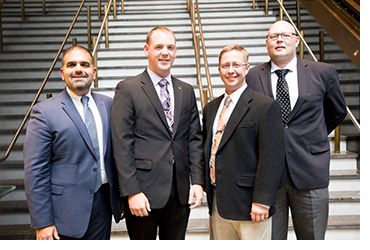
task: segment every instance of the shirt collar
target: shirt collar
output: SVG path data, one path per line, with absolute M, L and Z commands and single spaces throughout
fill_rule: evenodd
M 238 101 L 241 95 L 247 87 L 247 84 L 245 84 L 242 86 L 231 94 L 232 95 L 229 95 L 232 101 L 233 104 L 235 105 Z M 227 95 L 228 97 L 228 95 L 225 91 L 224 95 L 224 99 L 225 99 Z
M 292 72 L 296 71 L 297 63 L 297 58 L 296 56 L 283 68 L 286 69 L 287 69 Z M 276 65 L 272 60 L 271 62 L 271 73 L 274 73 L 276 70 L 281 69 L 281 68 Z
M 149 69 L 149 67 L 147 67 L 147 71 L 149 75 L 150 79 L 151 79 L 154 85 L 158 85 L 158 82 L 162 79 L 166 79 L 168 81 L 169 85 L 172 85 L 171 74 L 168 75 L 164 78 L 158 75 Z
M 81 96 L 76 95 L 76 94 L 67 87 L 66 86 L 66 90 L 69 95 L 71 98 L 73 100 L 77 102 L 80 102 L 81 100 Z M 91 93 L 91 89 L 89 89 L 87 94 L 84 96 L 88 96 L 91 101 L 92 98 Z

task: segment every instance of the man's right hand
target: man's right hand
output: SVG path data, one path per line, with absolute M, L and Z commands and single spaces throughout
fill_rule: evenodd
M 48 226 L 43 228 L 36 229 L 36 239 L 39 240 L 58 240 L 60 239 L 56 228 L 53 224 L 52 226 Z
M 150 211 L 151 211 L 149 201 L 143 192 L 132 195 L 131 194 L 128 198 L 128 202 L 130 210 L 133 215 L 141 217 L 148 216 Z

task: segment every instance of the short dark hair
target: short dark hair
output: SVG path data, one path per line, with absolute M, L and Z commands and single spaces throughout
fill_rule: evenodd
M 91 58 L 90 58 L 93 64 L 93 67 L 94 65 L 95 67 L 94 62 L 93 56 L 89 49 L 87 49 L 87 48 L 80 45 L 73 45 L 69 47 L 70 48 L 65 49 L 61 58 L 62 67 L 64 64 L 64 59 L 66 55 L 70 52 L 75 49 L 79 49 L 83 50 L 89 54 Z

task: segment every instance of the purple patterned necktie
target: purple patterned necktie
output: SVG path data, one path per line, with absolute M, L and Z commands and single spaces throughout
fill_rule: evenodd
M 173 131 L 173 111 L 171 105 L 171 100 L 167 85 L 168 87 L 169 82 L 165 79 L 161 79 L 158 84 L 159 84 L 160 88 L 160 99 L 162 106 L 164 110 L 165 116 L 170 130 Z

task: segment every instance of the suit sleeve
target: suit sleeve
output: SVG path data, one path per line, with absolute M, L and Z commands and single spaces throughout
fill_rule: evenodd
M 324 100 L 324 108 L 325 120 L 328 134 L 337 127 L 340 123 L 345 117 L 347 113 L 345 100 L 340 88 L 338 75 L 334 67 L 330 66 L 327 74 L 330 76 L 329 80 L 325 83 L 326 87 L 326 92 Z
M 285 165 L 284 137 L 283 133 L 283 129 L 281 121 L 281 111 L 279 106 L 275 100 L 272 105 L 265 111 L 261 118 L 259 131 L 258 134 L 258 163 L 253 193 L 253 201 L 270 206 L 273 205 L 274 200 L 280 184 L 282 175 Z
M 190 170 L 191 184 L 195 184 L 204 185 L 205 181 L 204 176 L 204 165 L 202 135 L 200 124 L 199 113 L 197 107 L 195 96 L 193 89 L 191 87 L 191 101 L 192 105 L 191 114 L 191 119 L 189 133 L 189 158 Z
M 41 228 L 54 224 L 54 218 L 51 194 L 51 165 L 50 161 L 52 149 L 53 136 L 48 126 L 46 117 L 38 106 L 34 106 L 28 125 L 24 145 L 24 161 L 25 175 L 24 179 L 25 189 L 29 211 L 31 218 L 31 224 L 33 228 Z
M 114 158 L 118 174 L 118 178 L 120 189 L 120 194 L 122 197 L 142 192 L 139 182 L 136 176 L 136 172 L 134 150 L 134 145 L 135 139 L 134 135 L 135 129 L 135 113 L 132 98 L 127 87 L 124 82 L 120 82 L 117 86 L 112 106 L 111 121 L 111 127 L 113 151 Z

